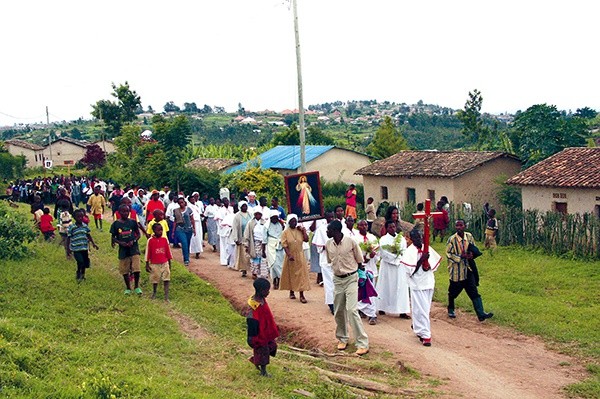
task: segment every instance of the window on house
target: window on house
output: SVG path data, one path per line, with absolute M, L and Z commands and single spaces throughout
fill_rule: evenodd
M 383 200 L 387 200 L 388 198 L 388 187 L 386 186 L 381 186 L 381 199 Z
M 416 201 L 416 190 L 413 188 L 407 188 L 406 191 L 406 198 L 407 202 L 411 203 L 415 203 Z
M 39 155 L 35 154 L 35 162 L 39 161 L 38 160 L 38 156 Z
M 554 202 L 553 205 L 553 210 L 558 213 L 565 215 L 568 213 L 567 210 L 567 203 L 563 202 Z
M 595 214 L 596 218 L 600 219 L 600 205 L 595 205 L 594 212 L 594 216 Z
M 430 199 L 433 207 L 436 203 L 435 194 L 435 190 L 428 190 L 428 199 Z

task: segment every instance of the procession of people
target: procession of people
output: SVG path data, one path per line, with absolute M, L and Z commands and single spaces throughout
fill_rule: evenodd
M 191 256 L 200 260 L 206 246 L 219 253 L 220 265 L 239 272 L 240 277 L 269 282 L 272 289 L 288 291 L 290 300 L 298 299 L 303 305 L 316 296 L 307 294 L 311 289 L 308 272 L 317 272 L 319 287 L 323 287 L 324 302 L 336 321 L 337 350 L 346 350 L 352 332 L 357 356 L 369 353 L 369 341 L 362 318 L 370 325 L 378 325 L 378 316 L 397 317 L 410 321 L 413 332 L 424 346 L 432 346 L 431 324 L 429 317 L 435 284 L 434 274 L 441 262 L 441 257 L 429 244 L 429 228 L 423 229 L 423 222 L 435 227 L 434 236 L 443 234 L 448 223 L 448 214 L 438 202 L 436 213 L 425 216 L 421 206 L 415 217 L 418 221 L 412 230 L 403 231 L 398 207 L 388 206 L 382 231 L 372 232 L 373 220 L 356 220 L 356 190 L 352 184 L 346 192 L 346 208 L 341 205 L 324 212 L 321 219 L 308 221 L 293 213 L 286 214 L 274 197 L 269 208 L 265 196 L 256 201 L 256 193 L 241 194 L 237 202 L 234 195 L 212 198 L 195 191 L 189 195 L 165 187 L 161 190 L 149 190 L 129 185 L 108 184 L 97 179 L 59 177 L 20 184 L 13 188 L 19 195 L 18 200 L 31 203 L 31 212 L 46 225 L 53 223 L 46 204 L 55 202 L 58 227 L 68 256 L 74 255 L 77 262 L 77 282 L 86 280 L 85 269 L 89 267 L 88 242 L 96 247 L 88 226 L 93 218 L 96 231 L 100 232 L 109 207 L 112 211 L 110 230 L 113 248 L 118 246 L 119 271 L 125 283 L 125 295 L 143 295 L 140 285 L 141 253 L 139 242 L 143 234 L 147 240 L 144 260 L 153 288 L 152 298 L 156 298 L 158 284 L 164 283 L 164 300 L 169 301 L 172 249 L 180 248 L 184 266 L 189 267 Z M 484 321 L 494 315 L 484 311 L 482 299 L 477 290 L 478 276 L 474 259 L 480 254 L 462 219 L 457 219 L 454 233 L 448 240 L 446 251 L 449 273 L 448 318 L 456 318 L 454 300 L 464 288 L 470 297 L 479 320 Z M 54 198 L 43 195 L 49 182 L 58 182 Z M 75 209 L 82 202 L 87 208 Z M 443 221 L 435 221 L 439 213 Z

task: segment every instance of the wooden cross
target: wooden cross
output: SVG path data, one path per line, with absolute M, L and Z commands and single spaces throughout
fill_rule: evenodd
M 423 245 L 424 243 L 423 252 L 429 252 L 430 232 L 430 222 L 434 217 L 443 215 L 443 213 L 435 211 L 436 212 L 431 212 L 431 200 L 426 198 L 425 205 L 425 213 L 415 213 L 412 215 L 414 219 L 423 219 L 424 223 L 424 236 Z

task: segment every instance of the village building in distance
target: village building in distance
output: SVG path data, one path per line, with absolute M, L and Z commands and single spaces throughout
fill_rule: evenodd
M 43 167 L 45 159 L 49 156 L 49 150 L 45 147 L 22 140 L 18 139 L 4 140 L 4 145 L 9 153 L 14 156 L 24 156 L 26 160 L 26 167 Z
M 501 176 L 511 177 L 521 171 L 521 162 L 518 157 L 504 152 L 478 151 L 403 151 L 359 169 L 354 173 L 363 176 L 365 197 L 373 197 L 377 205 L 384 201 L 401 204 L 422 202 L 430 198 L 434 206 L 441 196 L 446 196 L 450 202 L 481 205 L 487 202 L 494 206 L 499 203 L 497 193 L 499 186 L 495 181 Z
M 15 156 L 24 156 L 26 159 L 26 167 L 45 167 L 45 160 L 52 160 L 53 167 L 62 166 L 70 166 L 74 165 L 84 157 L 88 146 L 96 143 L 107 155 L 116 151 L 114 143 L 108 140 L 104 140 L 92 143 L 67 137 L 58 137 L 50 145 L 42 146 L 22 140 L 16 139 L 6 140 L 4 143 L 9 153 Z
M 362 177 L 355 175 L 354 171 L 358 168 L 369 165 L 371 158 L 367 155 L 357 152 L 332 146 L 306 145 L 306 171 L 319 171 L 320 177 L 329 182 L 342 181 L 346 183 L 362 184 Z M 275 170 L 284 176 L 300 173 L 300 146 L 296 145 L 287 146 L 281 144 L 259 155 L 255 158 L 226 170 L 226 173 L 243 170 L 254 165 L 260 164 L 261 168 Z
M 600 218 L 600 147 L 592 148 L 574 147 L 567 148 L 532 166 L 509 179 L 507 183 L 521 188 L 523 209 L 528 210 L 551 211 L 566 214 L 580 214 L 593 212 L 596 216 Z
M 186 167 L 193 169 L 207 169 L 211 171 L 221 172 L 240 163 L 241 162 L 235 159 L 225 158 L 197 158 L 185 164 Z

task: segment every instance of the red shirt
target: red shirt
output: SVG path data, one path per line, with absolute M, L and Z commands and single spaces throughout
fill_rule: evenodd
M 166 237 L 162 236 L 158 238 L 151 236 L 147 243 L 145 260 L 153 264 L 161 264 L 166 263 L 173 258 L 171 252 L 170 248 L 169 243 Z
M 433 223 L 434 229 L 439 230 L 444 230 L 448 228 L 450 220 L 449 221 L 449 216 L 447 211 L 443 209 L 441 211 L 436 209 L 436 212 L 442 212 L 442 215 L 435 215 L 433 219 Z
M 48 214 L 43 214 L 40 218 L 40 229 L 42 233 L 53 231 L 55 230 L 54 226 L 52 225 L 53 219 L 52 215 Z
M 165 207 L 162 201 L 160 200 L 156 200 L 156 201 L 151 199 L 147 202 L 146 207 L 146 220 L 147 222 L 151 221 L 154 217 L 153 212 L 154 210 L 159 209 L 163 211 L 164 212 L 165 211 Z

